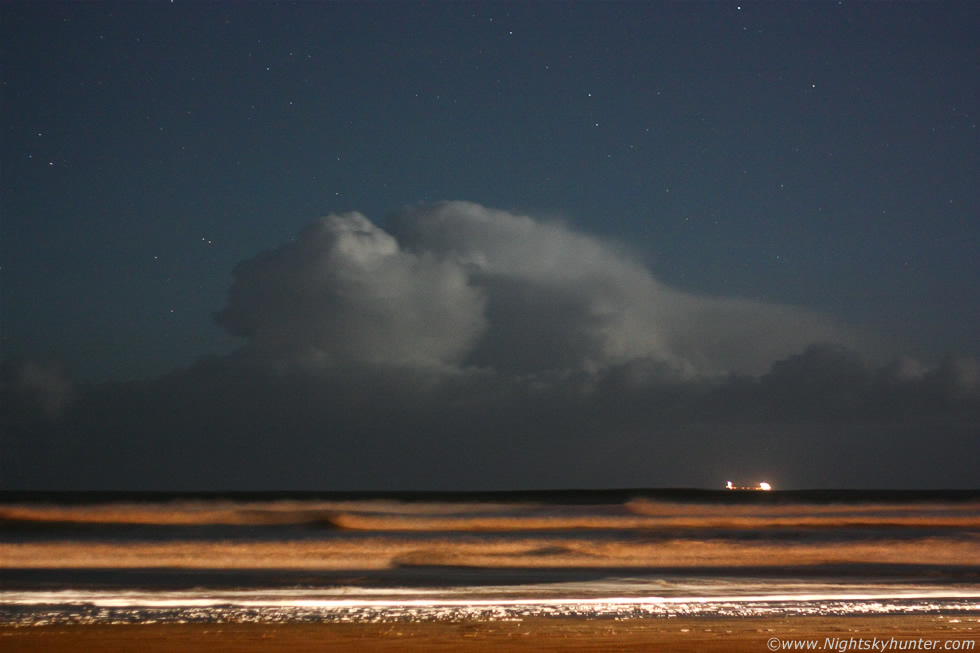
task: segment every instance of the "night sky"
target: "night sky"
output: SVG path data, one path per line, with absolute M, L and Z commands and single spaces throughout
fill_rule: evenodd
M 980 447 L 980 132 L 980 4 L 972 2 L 889 3 L 307 2 L 2 2 L 0 6 L 0 332 L 2 356 L 0 486 L 8 488 L 107 489 L 509 489 L 539 487 L 716 486 L 768 479 L 778 487 L 975 487 Z

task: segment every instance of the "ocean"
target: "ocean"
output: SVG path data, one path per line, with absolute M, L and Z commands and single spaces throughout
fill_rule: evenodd
M 463 620 L 514 620 L 532 617 L 627 618 L 821 616 L 892 614 L 980 615 L 980 491 L 895 492 L 863 491 L 584 490 L 474 493 L 280 493 L 110 494 L 0 493 L 0 622 L 16 625 L 87 623 L 349 622 Z

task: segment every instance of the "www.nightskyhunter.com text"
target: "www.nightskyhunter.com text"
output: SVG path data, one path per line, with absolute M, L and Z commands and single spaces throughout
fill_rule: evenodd
M 858 638 L 854 637 L 844 638 L 835 637 L 831 638 L 806 640 L 784 640 L 776 637 L 768 639 L 767 646 L 770 651 L 836 651 L 840 653 L 851 651 L 917 651 L 924 650 L 947 651 L 973 651 L 977 641 L 973 639 L 899 639 L 892 637 L 888 639 L 872 638 Z

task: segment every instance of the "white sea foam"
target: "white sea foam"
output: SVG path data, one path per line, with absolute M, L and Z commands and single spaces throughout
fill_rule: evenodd
M 211 590 L 31 590 L 2 592 L 0 603 L 10 606 L 82 606 L 146 609 L 151 608 L 233 607 L 254 608 L 367 608 L 442 607 L 593 606 L 614 605 L 619 606 L 835 602 L 956 601 L 977 601 L 980 597 L 980 585 L 929 585 L 784 582 L 760 580 L 713 580 L 709 582 L 672 584 L 604 581 L 597 584 L 579 583 L 518 586 L 474 586 L 451 588 L 368 588 L 360 587 Z M 643 592 L 652 589 L 660 590 L 656 595 Z

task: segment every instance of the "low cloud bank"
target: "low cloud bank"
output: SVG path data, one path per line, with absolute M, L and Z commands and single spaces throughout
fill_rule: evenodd
M 239 264 L 219 325 L 246 341 L 239 351 L 145 383 L 73 385 L 55 367 L 6 366 L 2 375 L 3 429 L 2 484 L 8 488 L 121 489 L 483 489 L 547 487 L 718 486 L 728 478 L 766 478 L 780 487 L 966 487 L 975 485 L 974 462 L 980 453 L 980 390 L 977 360 L 950 357 L 930 369 L 908 358 L 871 368 L 851 344 L 844 330 L 806 311 L 744 300 L 701 297 L 669 288 L 616 245 L 556 224 L 456 201 L 415 207 L 391 217 L 386 232 L 358 213 L 329 216 L 308 226 L 296 240 Z

